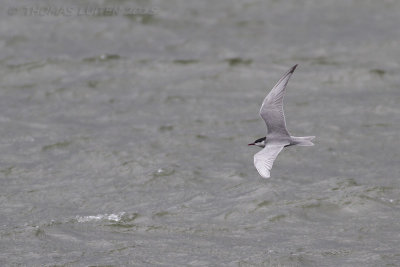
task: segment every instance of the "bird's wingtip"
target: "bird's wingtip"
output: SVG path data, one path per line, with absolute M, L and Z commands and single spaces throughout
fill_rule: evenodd
M 259 171 L 260 176 L 265 179 L 266 179 L 270 178 L 270 172 L 268 171 L 261 172 Z
M 298 64 L 296 64 L 290 69 L 290 73 L 293 73 L 296 68 L 297 68 Z

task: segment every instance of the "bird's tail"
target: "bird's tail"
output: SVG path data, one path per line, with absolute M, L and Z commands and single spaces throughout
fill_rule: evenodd
M 314 136 L 299 137 L 295 137 L 293 136 L 291 137 L 294 145 L 303 146 L 312 146 L 315 144 L 310 141 L 312 140 L 316 137 Z

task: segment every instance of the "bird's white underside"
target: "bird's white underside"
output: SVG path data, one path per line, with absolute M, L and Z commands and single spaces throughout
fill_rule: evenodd
M 254 155 L 254 164 L 256 168 L 260 175 L 264 178 L 269 178 L 271 169 L 276 158 L 281 151 L 284 147 L 284 144 L 280 145 L 271 144 L 267 144 L 266 147 Z

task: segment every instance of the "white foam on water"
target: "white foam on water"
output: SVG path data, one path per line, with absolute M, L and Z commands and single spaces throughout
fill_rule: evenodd
M 94 215 L 88 216 L 77 216 L 76 219 L 79 222 L 86 222 L 104 220 L 114 221 L 116 222 L 120 221 L 125 212 L 119 212 L 121 213 L 113 214 L 101 214 L 93 216 Z

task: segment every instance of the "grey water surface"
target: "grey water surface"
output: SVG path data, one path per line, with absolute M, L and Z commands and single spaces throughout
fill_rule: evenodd
M 277 1 L 245 0 L 196 1 L 192 0 L 144 1 L 19 1 L 3 0 L 1 5 L 0 22 L 0 266 L 400 266 L 400 2 L 393 0 L 378 1 L 338 0 Z M 253 165 L 253 155 L 259 150 L 246 144 L 265 135 L 265 126 L 258 113 L 263 98 L 286 70 L 296 63 L 300 64 L 288 85 L 285 101 L 285 111 L 289 131 L 296 136 L 316 135 L 315 147 L 291 147 L 281 153 L 275 163 L 269 179 L 261 179 Z M 86 7 L 119 8 L 111 14 L 78 13 Z M 54 14 L 43 13 L 50 7 L 64 10 Z

